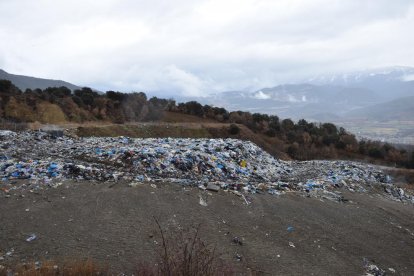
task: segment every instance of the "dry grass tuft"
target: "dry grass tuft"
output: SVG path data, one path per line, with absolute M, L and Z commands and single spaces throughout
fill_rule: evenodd
M 147 264 L 139 264 L 137 270 L 137 275 L 149 276 L 162 275 L 198 276 L 229 275 L 234 275 L 232 267 L 224 263 L 216 252 L 215 248 L 204 242 L 200 237 L 200 224 L 197 228 L 192 228 L 186 231 L 180 231 L 179 233 L 166 235 L 165 231 L 156 218 L 154 218 L 157 225 L 161 240 L 161 244 L 159 252 L 159 260 L 157 266 L 151 266 Z

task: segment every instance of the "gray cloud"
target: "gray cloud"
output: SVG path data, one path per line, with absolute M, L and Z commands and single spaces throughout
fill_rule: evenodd
M 414 46 L 414 38 L 411 34 L 414 24 L 414 5 L 412 1 L 358 0 L 341 1 L 337 0 L 283 0 L 279 1 L 265 0 L 158 1 L 72 0 L 53 1 L 49 0 L 1 0 L 0 5 L 0 67 L 10 72 L 64 80 L 105 90 L 142 91 L 168 95 L 178 94 L 191 95 L 204 95 L 211 92 L 240 89 L 254 89 L 276 85 L 283 82 L 294 82 L 319 74 L 395 65 L 414 65 L 412 50 Z

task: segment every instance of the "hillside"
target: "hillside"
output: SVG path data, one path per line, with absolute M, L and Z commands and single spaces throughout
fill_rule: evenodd
M 41 89 L 45 89 L 49 87 L 60 87 L 64 86 L 72 90 L 80 89 L 80 87 L 65 81 L 39 78 L 27 76 L 11 74 L 1 69 L 0 70 L 0 80 L 3 79 L 11 81 L 11 82 L 24 92 L 27 89 L 35 89 L 39 88 Z
M 403 121 L 408 120 L 414 118 L 414 96 L 410 96 L 397 99 L 387 102 L 371 106 L 364 108 L 357 109 L 353 111 L 346 114 L 347 118 L 355 118 L 368 120 L 389 121 L 399 120 Z

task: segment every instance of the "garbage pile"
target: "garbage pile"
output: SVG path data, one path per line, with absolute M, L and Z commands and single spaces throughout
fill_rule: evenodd
M 42 132 L 27 131 L 23 132 L 0 131 L 0 189 L 16 189 L 22 187 L 39 189 L 57 185 L 62 181 L 70 179 L 78 180 L 111 181 L 125 180 L 132 183 L 141 182 L 174 182 L 186 185 L 198 186 L 200 189 L 214 191 L 227 190 L 239 195 L 243 193 L 266 193 L 277 195 L 290 191 L 302 191 L 309 195 L 320 196 L 339 201 L 343 201 L 338 188 L 345 188 L 352 192 L 363 192 L 373 187 L 381 187 L 392 197 L 402 200 L 410 200 L 414 202 L 414 198 L 392 184 L 390 177 L 374 167 L 364 164 L 346 161 L 323 161 L 289 162 L 276 159 L 251 142 L 232 139 L 192 139 L 164 138 L 134 139 L 126 137 L 104 138 L 91 137 L 87 138 L 74 138 L 66 136 L 58 136 Z
M 185 179 L 191 181 L 209 182 L 214 181 L 236 181 L 245 183 L 263 181 L 277 181 L 281 175 L 288 174 L 290 168 L 287 163 L 277 160 L 252 143 L 233 139 L 173 139 L 167 138 L 133 139 L 122 137 L 118 138 L 89 138 L 82 140 L 90 147 L 83 151 L 83 157 L 88 160 L 99 163 L 108 163 L 115 164 L 121 171 L 132 173 L 139 180 L 144 180 L 149 178 L 176 179 Z
M 405 194 L 404 190 L 393 185 L 391 177 L 375 167 L 371 165 L 356 162 L 344 161 L 319 161 L 295 162 L 291 164 L 295 172 L 290 180 L 297 183 L 297 187 L 305 191 L 311 195 L 318 195 L 330 199 L 335 199 L 343 202 L 343 198 L 338 191 L 334 191 L 338 188 L 344 188 L 351 192 L 358 192 L 363 193 L 372 188 L 382 188 L 388 194 L 395 199 L 404 200 L 413 200 L 413 197 Z
M 0 177 L 5 181 L 20 179 L 39 180 L 46 182 L 57 179 L 97 180 L 101 181 L 122 179 L 138 181 L 165 180 L 176 182 L 200 183 L 219 182 L 236 183 L 242 184 L 262 182 L 275 182 L 292 171 L 288 163 L 274 158 L 251 142 L 229 139 L 172 139 L 168 138 L 132 139 L 126 137 L 108 138 L 85 138 L 75 139 L 67 137 L 54 137 L 42 132 L 19 132 L 0 136 L 0 143 L 2 150 L 0 157 Z

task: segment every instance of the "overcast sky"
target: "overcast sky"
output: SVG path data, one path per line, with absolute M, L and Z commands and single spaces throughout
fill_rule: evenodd
M 58 0 L 0 0 L 0 67 L 10 73 L 65 80 L 83 86 L 88 86 L 102 90 L 137 91 L 162 94 L 202 95 L 213 92 L 244 89 L 251 90 L 304 79 L 321 74 L 397 65 L 414 66 L 414 1 L 394 0 L 217 0 L 208 1 L 186 0 Z

